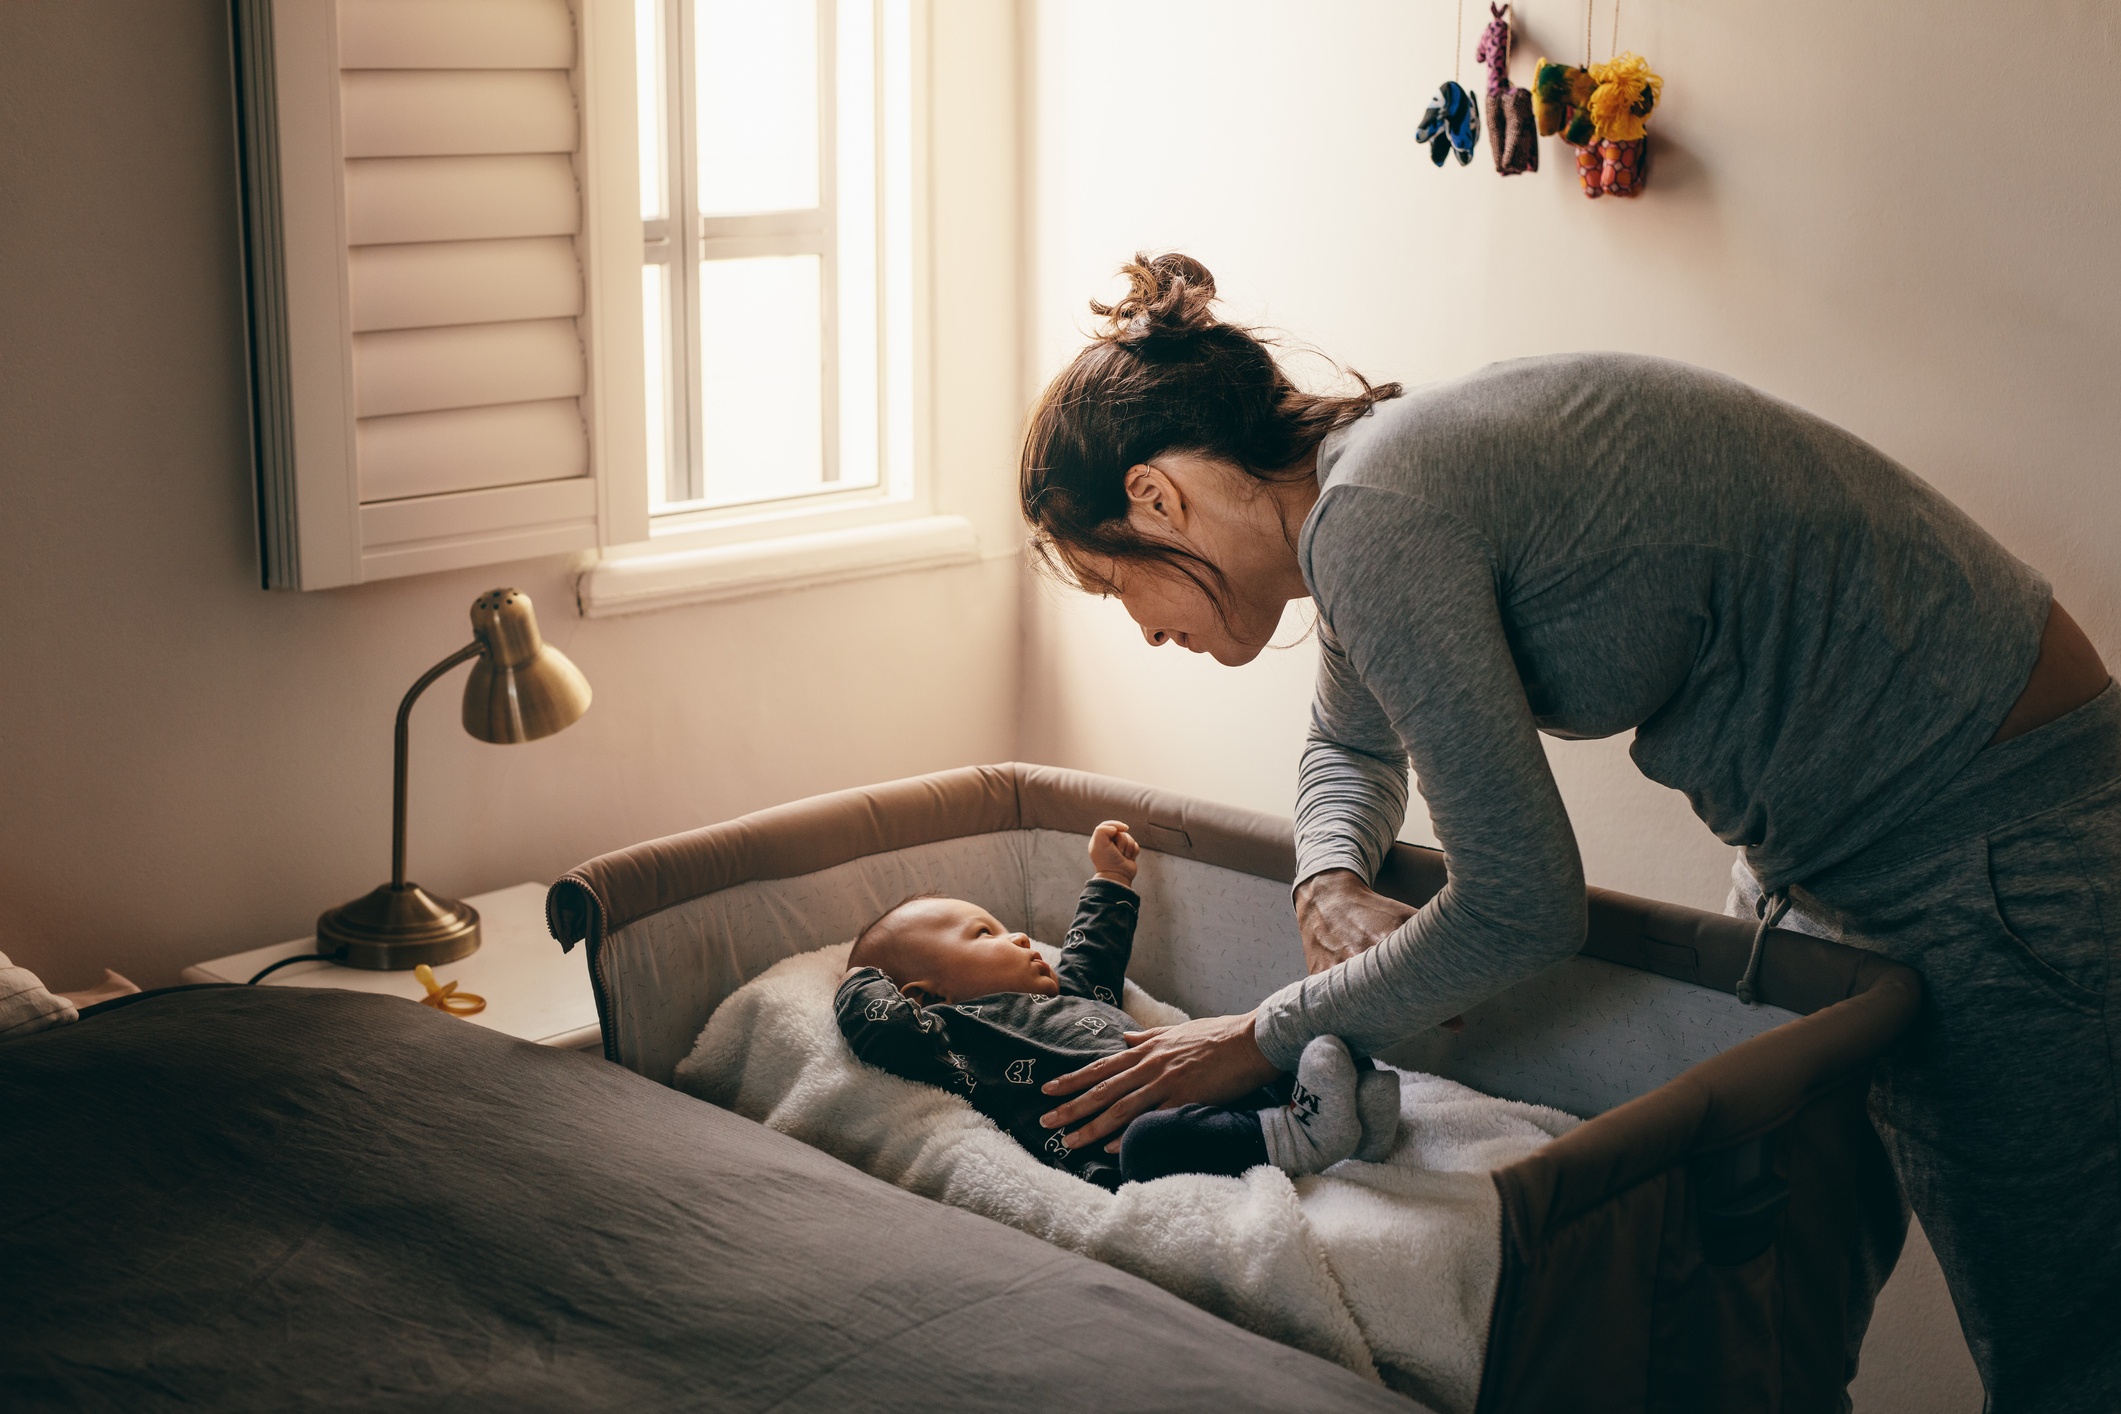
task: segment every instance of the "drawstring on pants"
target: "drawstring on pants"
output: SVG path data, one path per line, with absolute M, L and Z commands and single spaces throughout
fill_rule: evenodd
M 1735 989 L 1738 1000 L 1748 1006 L 1757 1005 L 1756 982 L 1763 957 L 1766 935 L 1791 907 L 1787 891 L 1779 889 L 1771 893 L 1765 892 L 1756 900 L 1755 908 L 1759 921 L 1754 934 L 1747 963 Z

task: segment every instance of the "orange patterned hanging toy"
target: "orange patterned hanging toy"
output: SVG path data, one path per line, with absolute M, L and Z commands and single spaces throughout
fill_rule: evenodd
M 1617 53 L 1603 65 L 1590 63 L 1591 9 L 1587 0 L 1585 62 L 1581 68 L 1542 59 L 1536 70 L 1532 92 L 1535 121 L 1540 134 L 1558 136 L 1577 148 L 1578 171 L 1586 197 L 1638 195 L 1647 179 L 1647 119 L 1661 96 L 1663 78 L 1650 70 L 1647 61 L 1634 53 Z M 1616 50 L 1619 16 L 1616 0 L 1613 29 Z

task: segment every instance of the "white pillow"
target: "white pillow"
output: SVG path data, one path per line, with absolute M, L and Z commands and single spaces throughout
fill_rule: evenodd
M 0 1040 L 26 1035 L 52 1026 L 77 1021 L 79 1013 L 71 1002 L 48 991 L 34 973 L 12 964 L 4 953 L 0 953 Z

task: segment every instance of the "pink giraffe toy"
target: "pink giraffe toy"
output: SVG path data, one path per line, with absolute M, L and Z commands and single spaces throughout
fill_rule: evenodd
M 1538 149 L 1531 90 L 1513 85 L 1507 73 L 1511 44 L 1510 5 L 1490 3 L 1491 21 L 1483 32 L 1474 57 L 1488 66 L 1489 75 L 1487 83 L 1490 145 L 1497 173 L 1508 176 L 1538 169 Z

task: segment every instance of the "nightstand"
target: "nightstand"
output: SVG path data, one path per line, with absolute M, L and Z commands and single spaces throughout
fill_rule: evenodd
M 564 954 L 547 929 L 544 914 L 545 885 L 527 883 L 466 899 L 480 914 L 482 945 L 472 956 L 436 967 L 437 979 L 486 998 L 486 1010 L 462 1020 L 558 1048 L 585 1049 L 600 1045 L 600 1030 L 583 947 Z M 259 986 L 333 987 L 400 996 L 416 1002 L 426 993 L 412 972 L 366 971 L 315 961 L 294 964 L 271 974 Z M 181 978 L 188 983 L 243 983 L 273 961 L 316 950 L 312 936 L 207 961 L 184 969 Z

